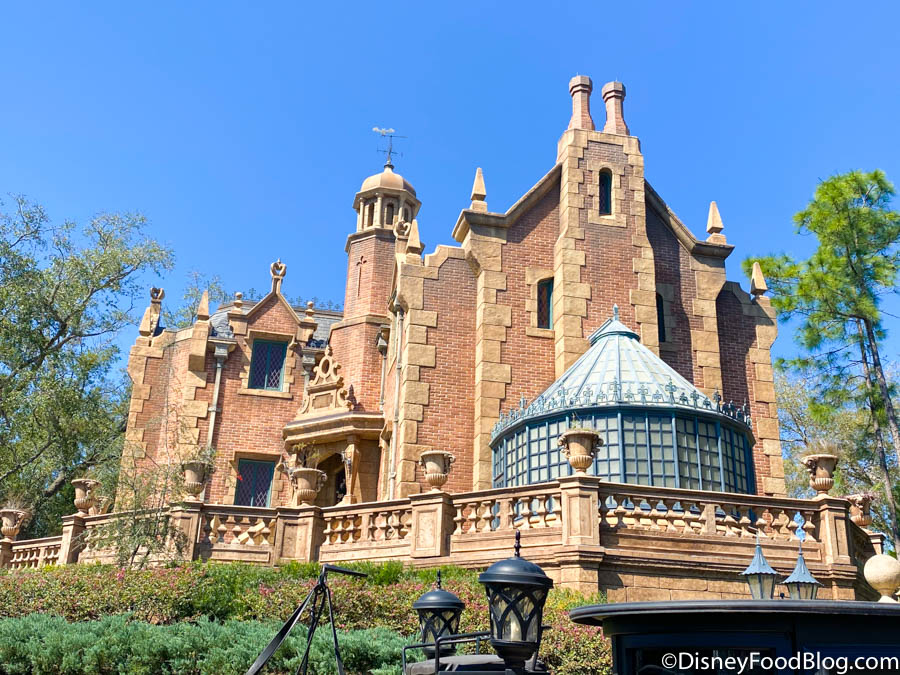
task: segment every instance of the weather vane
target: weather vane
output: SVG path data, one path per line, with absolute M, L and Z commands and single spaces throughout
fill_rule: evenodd
M 372 130 L 383 138 L 387 138 L 388 142 L 388 146 L 386 150 L 381 149 L 377 151 L 385 154 L 386 156 L 385 168 L 389 168 L 393 169 L 392 156 L 397 155 L 402 156 L 402 154 L 396 151 L 393 151 L 393 138 L 407 138 L 404 136 L 396 135 L 394 128 L 380 128 L 376 126 Z

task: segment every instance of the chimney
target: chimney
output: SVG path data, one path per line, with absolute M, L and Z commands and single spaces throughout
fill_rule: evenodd
M 592 90 L 592 82 L 590 78 L 586 76 L 576 76 L 570 80 L 569 88 L 572 98 L 573 110 L 568 129 L 579 129 L 594 130 L 595 128 L 590 112 L 590 97 Z
M 629 129 L 625 122 L 623 112 L 623 103 L 626 91 L 623 83 L 614 81 L 610 82 L 603 86 L 601 93 L 606 106 L 606 122 L 602 132 L 608 133 L 629 135 Z

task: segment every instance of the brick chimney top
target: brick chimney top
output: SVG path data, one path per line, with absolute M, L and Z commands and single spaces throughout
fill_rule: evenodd
M 570 94 L 572 98 L 573 110 L 568 129 L 579 129 L 594 130 L 595 128 L 590 111 L 590 97 L 593 87 L 591 79 L 586 76 L 576 76 L 570 80 L 569 86 Z
M 625 86 L 622 82 L 613 81 L 604 85 L 601 91 L 602 96 L 606 105 L 606 122 L 602 132 L 607 133 L 630 135 L 629 129 L 624 119 L 623 110 L 623 103 L 626 92 Z

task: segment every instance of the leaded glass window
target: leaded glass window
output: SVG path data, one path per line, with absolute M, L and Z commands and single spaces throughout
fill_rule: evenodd
M 537 289 L 537 327 L 547 329 L 552 328 L 552 306 L 553 278 L 538 282 Z
M 282 387 L 282 376 L 287 347 L 287 343 L 264 340 L 253 340 L 249 382 L 249 388 L 281 391 Z
M 265 507 L 269 506 L 275 463 L 271 461 L 263 461 L 244 459 L 240 459 L 238 463 L 238 471 L 234 505 Z
M 597 196 L 599 215 L 610 215 L 612 212 L 612 175 L 607 169 L 599 172 L 598 198 Z

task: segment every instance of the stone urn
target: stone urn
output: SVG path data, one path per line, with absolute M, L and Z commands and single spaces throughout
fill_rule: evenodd
M 325 472 L 314 468 L 298 467 L 287 468 L 287 472 L 292 484 L 295 505 L 303 504 L 310 505 L 314 502 L 318 493 L 324 485 L 327 477 Z
M 455 456 L 450 452 L 438 450 L 433 450 L 422 452 L 418 461 L 422 467 L 426 481 L 431 487 L 432 492 L 440 491 L 442 487 L 448 480 L 451 465 L 455 462 Z
M 833 475 L 838 459 L 837 455 L 831 454 L 822 453 L 805 456 L 800 461 L 806 466 L 810 476 L 809 486 L 821 494 L 825 494 L 834 486 L 834 480 Z
M 183 474 L 185 491 L 188 493 L 187 501 L 199 501 L 199 495 L 203 491 L 207 473 L 210 468 L 209 463 L 198 460 L 191 460 L 182 462 L 181 467 Z
M 850 502 L 850 518 L 853 523 L 862 528 L 866 528 L 871 525 L 872 521 L 871 510 L 871 505 L 875 498 L 874 493 L 863 493 L 859 494 L 849 495 L 845 498 Z
M 72 479 L 72 484 L 75 489 L 75 495 L 74 504 L 78 511 L 78 515 L 85 516 L 89 514 L 91 508 L 97 504 L 97 499 L 94 493 L 95 488 L 100 485 L 99 481 L 87 478 Z
M 0 532 L 3 536 L 4 540 L 10 541 L 15 539 L 27 515 L 26 511 L 15 508 L 4 508 L 0 510 L 0 522 L 2 522 L 2 526 L 0 526 Z
M 559 437 L 558 444 L 562 447 L 563 452 L 576 474 L 584 475 L 593 462 L 596 451 L 603 445 L 603 441 L 595 430 L 589 428 L 577 427 L 566 430 Z
M 881 596 L 878 602 L 887 603 L 897 603 L 892 597 L 900 586 L 900 561 L 890 556 L 883 554 L 878 554 L 871 557 L 866 561 L 863 572 L 865 579 Z

